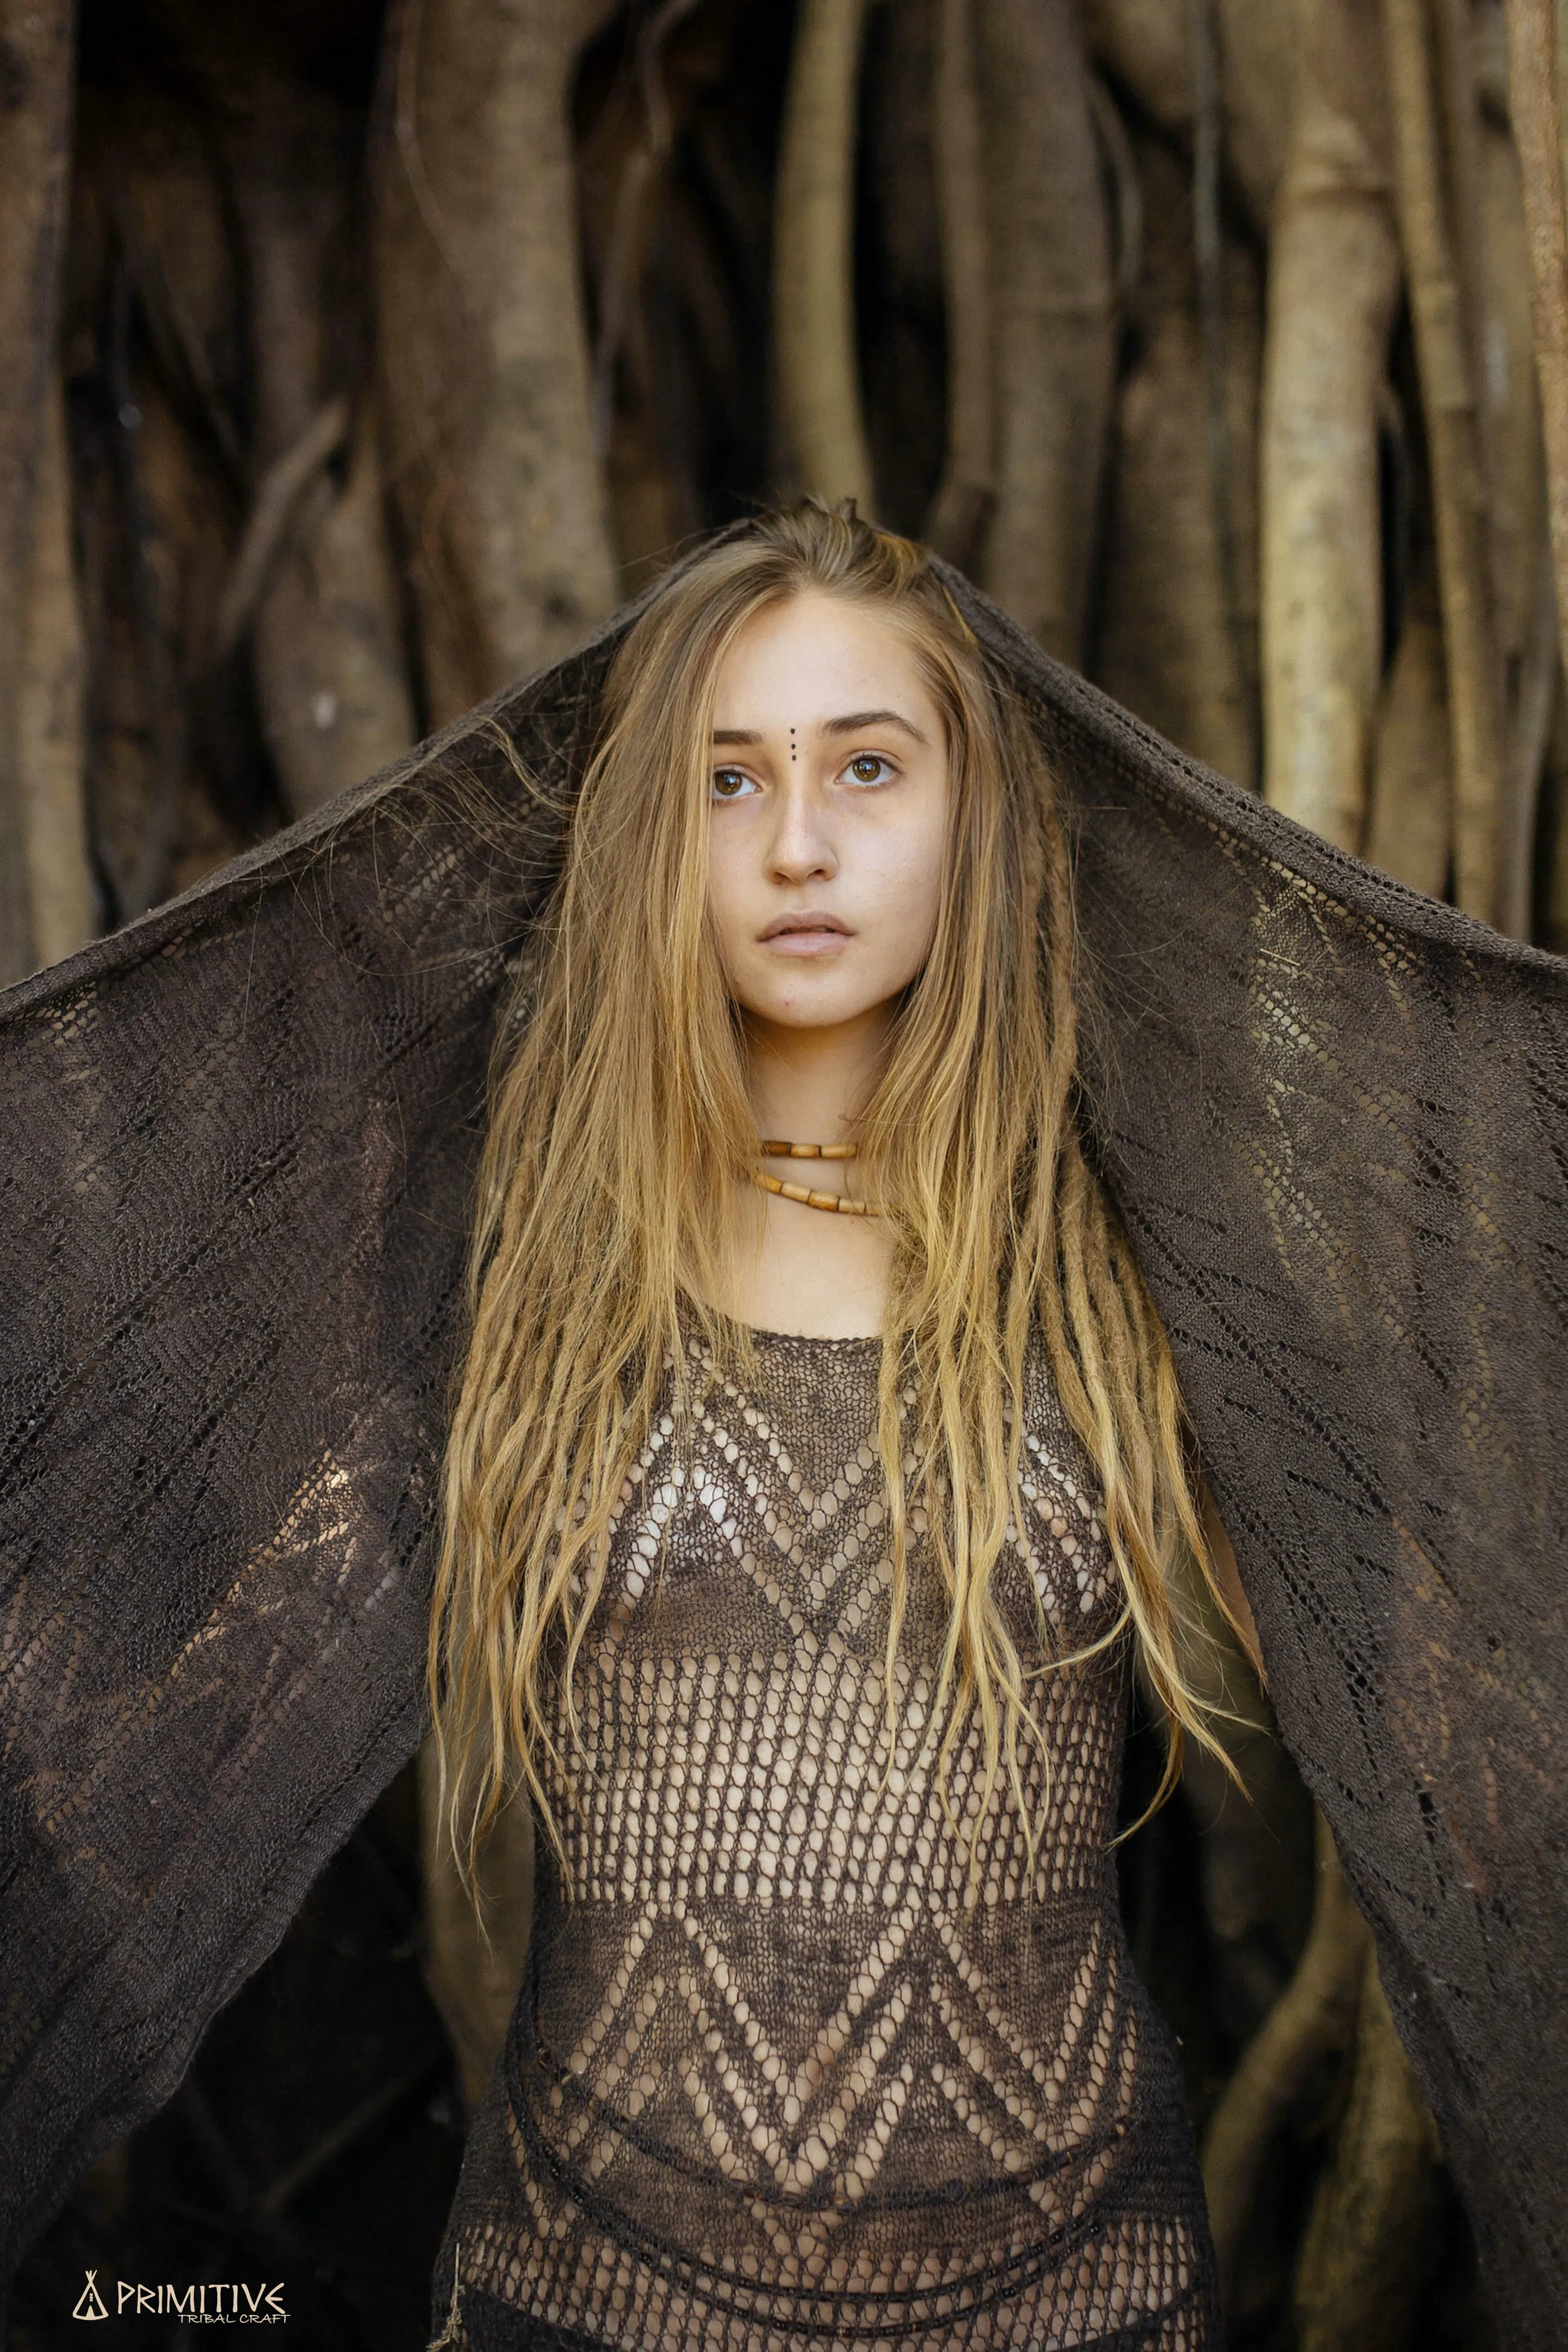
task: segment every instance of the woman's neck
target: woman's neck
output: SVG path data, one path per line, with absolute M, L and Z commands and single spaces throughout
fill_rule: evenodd
M 875 1334 L 882 1321 L 890 1260 L 890 1240 L 882 1218 L 835 1214 L 741 1185 L 735 1205 L 740 1238 L 731 1289 L 715 1303 L 744 1324 L 824 1339 L 862 1337 Z M 830 1030 L 789 1029 L 747 1021 L 751 1092 L 760 1138 L 800 1142 L 852 1141 L 883 1066 L 892 1020 L 887 1007 L 878 1007 L 854 1022 Z M 859 1195 L 864 1181 L 858 1160 L 810 1164 L 812 1188 Z
M 861 1116 L 881 1071 L 892 1020 L 888 1006 L 876 1006 L 851 1022 L 828 1029 L 795 1029 L 746 1018 L 750 1088 L 760 1136 L 798 1141 L 836 1142 L 854 1139 Z

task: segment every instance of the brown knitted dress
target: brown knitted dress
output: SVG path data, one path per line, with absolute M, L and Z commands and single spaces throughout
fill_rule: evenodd
M 759 1335 L 754 1393 L 714 1384 L 680 1462 L 668 1414 L 657 1422 L 614 1532 L 610 1574 L 574 1685 L 586 1762 L 551 1799 L 567 1844 L 565 1873 L 542 1860 L 530 1972 L 469 2147 L 437 2282 L 443 2340 L 474 2347 L 616 2344 L 645 2352 L 816 2352 L 816 2347 L 1134 2346 L 1188 2352 L 1217 2340 L 1205 2209 L 1168 2037 L 1132 1971 L 1119 1917 L 1111 1853 L 1129 1675 L 1123 1640 L 1031 1685 L 1046 1755 L 1025 1749 L 1024 1790 L 1046 1826 L 1031 1862 L 1020 1811 L 1002 1790 L 983 1811 L 975 1735 L 953 1759 L 946 1813 L 924 1743 L 946 1605 L 918 1535 L 900 1665 L 900 1742 L 888 1770 L 882 1666 L 889 1593 L 882 1481 L 874 1448 L 880 1342 Z M 1026 1395 L 1025 1525 L 997 1574 L 997 1592 L 1026 1660 L 1080 1650 L 1114 1627 L 1120 1598 L 1089 1463 L 1065 1424 L 1039 1350 Z

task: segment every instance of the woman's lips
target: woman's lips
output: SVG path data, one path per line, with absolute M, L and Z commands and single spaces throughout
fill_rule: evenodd
M 776 950 L 797 957 L 818 955 L 847 945 L 854 935 L 846 929 L 822 926 L 779 930 L 764 936 L 762 943 Z
M 797 915 L 781 915 L 777 922 L 771 922 L 761 938 L 763 948 L 781 948 L 784 955 L 824 955 L 832 948 L 840 948 L 856 935 L 837 915 L 815 915 L 808 907 Z

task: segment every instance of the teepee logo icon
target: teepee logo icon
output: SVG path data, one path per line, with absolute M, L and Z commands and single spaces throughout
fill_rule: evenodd
M 107 2319 L 110 2315 L 96 2284 L 96 2273 L 90 2269 L 86 2272 L 85 2285 L 72 2314 L 73 2318 L 85 2321 L 96 2321 Z

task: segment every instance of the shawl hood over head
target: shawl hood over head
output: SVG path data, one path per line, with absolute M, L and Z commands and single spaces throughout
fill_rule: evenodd
M 211 2017 L 272 1949 L 320 1868 L 418 1742 L 437 1478 L 490 1036 L 516 949 L 550 893 L 623 614 L 595 642 L 177 900 L 0 995 L 0 2242 L 12 2267 L 90 2158 L 172 2094 Z M 1564 1873 L 1568 1656 L 1562 1576 L 1568 1489 L 1560 1402 L 1568 1294 L 1568 967 L 1392 884 L 1171 750 L 947 574 L 972 625 L 1014 677 L 1053 764 L 1073 835 L 1087 981 L 1086 1087 L 1095 1148 L 1165 1320 L 1205 1465 L 1257 1618 L 1279 1722 L 1375 1929 L 1384 1987 L 1472 2216 L 1509 2343 L 1568 2343 L 1568 1887 Z

